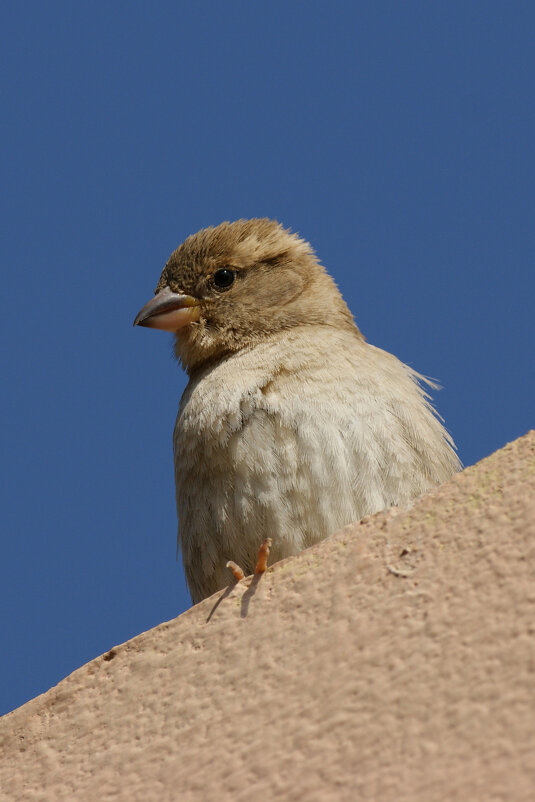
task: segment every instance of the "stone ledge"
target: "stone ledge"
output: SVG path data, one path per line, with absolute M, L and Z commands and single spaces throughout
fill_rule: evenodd
M 533 800 L 535 778 L 535 432 L 531 432 L 418 500 L 409 511 L 394 509 L 348 527 L 313 548 L 272 568 L 253 589 L 244 583 L 119 646 L 77 670 L 58 685 L 0 720 L 0 800 L 218 800 L 377 800 L 397 802 L 447 800 Z

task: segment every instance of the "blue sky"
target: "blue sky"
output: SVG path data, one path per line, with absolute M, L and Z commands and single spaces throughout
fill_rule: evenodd
M 271 2 L 247 3 L 50 2 L 3 3 L 0 22 L 3 120 L 1 127 L 2 235 L 1 395 L 3 476 L 0 491 L 2 522 L 0 712 L 6 712 L 44 691 L 93 657 L 188 608 L 189 602 L 181 566 L 175 562 L 175 518 L 171 433 L 185 379 L 171 357 L 170 336 L 131 328 L 134 315 L 149 298 L 168 255 L 188 234 L 228 218 L 274 216 L 307 238 L 336 279 L 366 338 L 443 383 L 435 401 L 468 466 L 534 426 L 534 176 L 535 108 L 533 91 L 535 8 L 530 2 Z

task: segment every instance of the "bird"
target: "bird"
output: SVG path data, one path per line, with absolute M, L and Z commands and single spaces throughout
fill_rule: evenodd
M 306 240 L 274 219 L 252 218 L 210 226 L 190 236 L 169 256 L 152 297 L 137 315 L 133 324 L 174 333 L 174 355 L 189 377 L 180 402 L 173 437 L 179 546 L 192 602 L 198 602 L 230 584 L 227 563 L 238 564 L 249 575 L 259 562 L 258 545 L 263 542 L 263 562 L 270 544 L 273 562 L 298 553 L 348 524 L 393 506 L 409 506 L 415 498 L 454 475 L 461 467 L 454 442 L 432 404 L 428 389 L 438 386 L 388 352 L 366 342 L 336 284 Z

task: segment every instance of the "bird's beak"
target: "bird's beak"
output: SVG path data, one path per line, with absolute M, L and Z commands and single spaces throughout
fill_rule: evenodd
M 200 313 L 198 300 L 191 296 L 173 292 L 169 287 L 165 287 L 154 296 L 138 313 L 134 321 L 134 326 L 139 325 L 172 332 L 176 331 L 199 319 Z

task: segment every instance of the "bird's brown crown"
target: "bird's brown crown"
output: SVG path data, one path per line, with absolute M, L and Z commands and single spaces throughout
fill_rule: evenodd
M 357 335 L 361 336 L 346 305 L 333 280 L 318 261 L 310 244 L 271 219 L 253 219 L 222 223 L 216 227 L 209 227 L 187 238 L 170 257 L 162 273 L 156 292 L 168 287 L 174 292 L 186 294 L 199 302 L 200 318 L 176 333 L 175 354 L 188 372 L 243 348 L 255 345 L 278 332 L 298 326 L 326 325 L 352 328 Z

